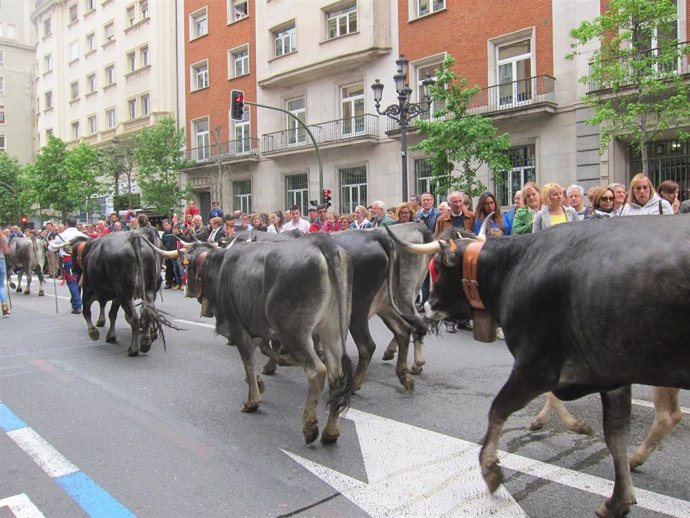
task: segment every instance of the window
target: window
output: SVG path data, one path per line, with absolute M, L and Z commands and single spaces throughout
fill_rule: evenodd
M 208 23 L 207 12 L 206 8 L 204 8 L 190 15 L 190 32 L 191 38 L 189 39 L 194 39 L 202 36 L 208 34 Z
M 445 9 L 445 0 L 415 0 L 416 4 L 416 9 L 417 11 L 416 16 L 419 17 L 439 11 Z
M 97 120 L 96 115 L 92 115 L 88 117 L 88 123 L 89 135 L 93 135 L 97 133 Z
M 285 177 L 286 197 L 286 208 L 296 204 L 299 206 L 303 214 L 306 213 L 309 205 L 308 200 L 308 176 L 305 172 L 304 174 L 290 175 Z
M 357 133 L 361 133 L 364 129 L 364 87 L 362 82 L 357 84 L 348 86 L 341 88 L 341 103 L 342 125 L 342 131 L 343 135 L 351 135 Z
M 68 11 L 69 18 L 70 24 L 75 23 L 78 19 L 78 12 L 77 5 L 76 3 L 69 6 Z
M 135 70 L 136 70 L 136 56 L 135 52 L 131 52 L 127 54 L 127 63 L 128 71 L 131 72 Z
M 250 123 L 249 106 L 245 106 L 244 108 L 242 121 L 234 121 L 235 154 L 240 155 L 249 153 L 251 150 L 251 142 Z
M 128 100 L 128 107 L 129 119 L 131 120 L 137 118 L 137 103 L 136 99 L 132 99 Z
M 78 120 L 77 122 L 72 122 L 71 125 L 71 135 L 73 140 L 78 140 L 80 137 L 79 124 Z
M 328 39 L 332 39 L 341 36 L 352 33 L 357 31 L 357 8 L 356 3 L 348 7 L 327 13 L 327 23 Z
M 78 80 L 74 82 L 70 83 L 70 99 L 73 101 L 78 99 L 79 95 L 79 85 Z
M 203 62 L 192 65 L 191 76 L 192 91 L 200 90 L 209 86 L 208 62 L 203 60 Z
M 50 36 L 52 33 L 52 29 L 51 18 L 49 17 L 43 20 L 43 36 L 44 38 Z
M 4 135 L 0 135 L 0 151 L 6 151 L 6 136 Z
M 97 74 L 94 73 L 87 75 L 86 82 L 87 80 L 87 88 L 89 93 L 93 93 L 95 92 L 97 88 L 96 81 L 96 75 Z
M 110 129 L 115 128 L 116 124 L 116 119 L 115 112 L 114 108 L 106 111 L 106 120 L 107 128 Z
M 530 101 L 532 97 L 531 77 L 532 71 L 531 39 L 518 41 L 496 47 L 497 55 L 498 101 L 498 105 L 503 107 L 510 106 Z
M 208 160 L 210 156 L 210 141 L 209 122 L 207 118 L 193 122 L 193 130 L 195 147 L 194 152 L 193 159 L 199 162 Z
M 4 76 L 0 76 L 0 95 L 5 95 L 5 85 Z
M 252 205 L 251 182 L 249 179 L 244 181 L 233 181 L 232 184 L 233 188 L 234 208 L 243 212 L 250 213 L 252 212 Z
M 141 115 L 144 116 L 148 116 L 150 113 L 150 98 L 149 94 L 143 94 L 140 99 L 141 111 Z
M 149 65 L 149 50 L 148 46 L 146 46 L 139 49 L 139 55 L 140 67 L 145 67 Z
M 139 3 L 139 9 L 141 14 L 141 18 L 144 19 L 148 19 L 149 17 L 149 7 L 148 0 L 141 0 Z
M 106 86 L 112 85 L 115 84 L 115 69 L 114 65 L 110 65 L 105 67 L 105 82 Z
M 5 108 L 4 106 L 0 106 L 0 124 L 4 124 L 6 123 L 5 116 Z
M 275 52 L 276 57 L 288 54 L 296 51 L 296 29 L 294 25 L 274 32 Z
M 84 4 L 85 6 L 85 12 L 89 12 L 95 9 L 95 0 L 85 0 Z
M 12 23 L 9 23 L 5 22 L 3 27 L 4 31 L 3 37 L 7 39 L 12 39 L 12 40 L 16 39 L 16 25 Z
M 437 204 L 447 199 L 447 192 L 441 192 L 437 187 L 437 183 L 433 171 L 432 165 L 427 159 L 418 159 L 414 161 L 414 171 L 417 188 L 417 192 L 421 193 L 425 192 L 429 192 L 433 194 Z
M 230 68 L 231 72 L 230 77 L 238 77 L 249 73 L 249 57 L 248 48 L 246 45 L 241 48 L 229 51 L 230 55 Z
M 287 125 L 287 142 L 288 146 L 302 145 L 305 143 L 306 133 L 303 127 L 292 117 L 286 117 Z M 294 99 L 286 102 L 286 110 L 299 119 L 303 123 L 305 122 L 306 118 L 305 97 Z
M 43 65 L 44 63 L 44 73 L 52 72 L 53 68 L 53 63 L 52 54 L 47 54 L 49 55 L 44 56 Z
M 104 27 L 104 37 L 106 45 L 109 41 L 114 41 L 115 36 L 114 33 L 114 22 L 109 22 L 111 23 L 107 23 Z
M 127 8 L 126 13 L 126 18 L 128 27 L 130 27 L 134 25 L 136 21 L 135 10 L 135 6 L 131 6 Z
M 79 46 L 77 41 L 74 41 L 69 44 L 69 62 L 71 62 L 76 61 L 79 57 Z
M 46 91 L 44 95 L 44 109 L 47 110 L 52 109 L 53 105 L 53 100 L 52 91 Z
M 90 52 L 96 50 L 96 38 L 95 33 L 91 33 L 85 36 L 87 52 Z
M 244 18 L 248 16 L 248 0 L 229 0 L 229 14 L 228 18 L 233 21 L 236 21 Z
M 341 213 L 347 213 L 352 214 L 357 205 L 367 206 L 367 172 L 364 166 L 339 169 L 340 182 L 341 186 Z
M 428 78 L 435 81 L 437 71 L 441 63 L 440 62 L 429 65 L 421 66 L 416 69 L 416 88 L 417 102 L 423 103 L 425 99 L 423 82 Z M 440 101 L 432 99 L 430 110 L 420 115 L 420 119 L 428 120 L 434 117 L 434 113 L 437 111 L 445 108 L 444 104 Z
M 0 66 L 4 66 L 4 50 L 0 49 Z
M 512 206 L 514 195 L 527 181 L 536 182 L 535 149 L 535 145 L 529 145 L 520 147 L 512 148 L 508 150 L 512 166 L 510 170 L 501 172 L 495 176 L 495 191 L 497 199 L 497 203 L 502 206 Z

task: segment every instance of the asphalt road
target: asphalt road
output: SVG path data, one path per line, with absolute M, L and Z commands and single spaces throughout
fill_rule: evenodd
M 52 280 L 44 298 L 13 293 L 14 315 L 0 321 L 0 419 L 8 432 L 0 434 L 0 516 L 26 516 L 253 517 L 478 516 L 587 517 L 608 496 L 614 469 L 603 439 L 599 398 L 593 395 L 567 405 L 571 412 L 593 426 L 594 436 L 579 436 L 566 431 L 555 419 L 542 431 L 532 434 L 526 428 L 544 400 L 538 399 L 510 418 L 500 444 L 506 477 L 504 490 L 490 497 L 480 479 L 475 447 L 484 434 L 489 404 L 507 376 L 513 361 L 503 342 L 476 343 L 469 332 L 429 337 L 426 342 L 426 364 L 412 395 L 404 392 L 396 379 L 393 362 L 380 360 L 391 335 L 377 319 L 372 320 L 373 335 L 379 345 L 366 384 L 352 400 L 352 409 L 342 421 L 342 434 L 336 446 L 304 445 L 300 419 L 306 393 L 306 379 L 300 367 L 280 367 L 275 375 L 267 378 L 263 404 L 254 415 L 239 412 L 247 393 L 239 353 L 214 334 L 211 320 L 199 318 L 199 305 L 178 291 L 165 290 L 159 306 L 184 330 L 166 332 L 167 349 L 157 341 L 149 353 L 132 359 L 125 354 L 131 334 L 122 316 L 117 325 L 119 344 L 90 341 L 82 315 L 70 315 L 67 288 L 58 286 L 59 315 L 55 312 Z M 690 516 L 688 417 L 634 477 L 639 502 L 631 517 Z M 633 408 L 633 447 L 642 440 L 654 418 L 653 409 L 638 403 Z M 634 396 L 640 402 L 650 401 L 651 388 L 635 387 Z M 319 406 L 320 425 L 326 423 L 325 403 Z M 680 394 L 686 412 L 690 404 L 688 392 Z M 355 360 L 354 344 L 347 345 Z

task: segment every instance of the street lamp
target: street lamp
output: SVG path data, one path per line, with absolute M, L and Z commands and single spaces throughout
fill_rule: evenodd
M 407 201 L 408 197 L 407 146 L 407 129 L 410 122 L 419 115 L 430 112 L 432 100 L 429 91 L 429 87 L 434 84 L 434 80 L 427 75 L 426 79 L 422 81 L 424 99 L 417 103 L 410 103 L 412 90 L 406 82 L 408 70 L 408 60 L 401 54 L 396 61 L 397 72 L 393 77 L 398 98 L 398 103 L 390 105 L 381 112 L 380 107 L 384 86 L 378 78 L 371 86 L 374 93 L 374 99 L 376 110 L 379 115 L 384 115 L 397 122 L 400 126 L 401 134 L 402 180 L 402 195 L 403 201 Z

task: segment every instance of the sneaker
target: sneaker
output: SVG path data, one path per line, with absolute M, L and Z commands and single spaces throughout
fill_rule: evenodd
M 497 327 L 496 335 L 498 339 L 503 340 L 505 340 L 504 334 L 502 329 L 501 327 Z
M 457 326 L 462 330 L 473 331 L 473 325 L 472 320 L 468 320 Z
M 171 289 L 172 287 L 170 284 L 166 284 L 164 287 L 164 289 Z
M 72 314 L 79 314 L 81 313 L 81 309 L 79 308 L 73 308 L 71 311 Z
M 455 323 L 445 323 L 445 331 L 448 333 L 456 333 L 456 327 Z

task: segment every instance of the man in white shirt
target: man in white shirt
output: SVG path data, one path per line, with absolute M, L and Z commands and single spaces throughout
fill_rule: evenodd
M 293 205 L 290 209 L 291 220 L 283 225 L 281 232 L 287 231 L 288 230 L 297 229 L 306 234 L 309 230 L 309 223 L 305 220 L 301 219 L 301 208 L 297 205 Z
M 67 227 L 64 231 L 58 233 L 57 237 L 49 243 L 47 249 L 51 252 L 59 251 L 59 254 L 62 259 L 63 269 L 66 283 L 69 289 L 71 296 L 70 301 L 72 308 L 72 313 L 76 314 L 81 313 L 82 304 L 80 290 L 78 284 L 78 279 L 77 275 L 73 273 L 72 262 L 72 256 L 64 247 L 60 248 L 54 248 L 54 245 L 58 245 L 72 240 L 78 237 L 82 237 L 88 239 L 86 235 L 76 229 L 76 218 L 71 216 L 66 219 Z

